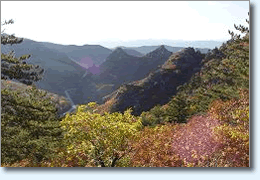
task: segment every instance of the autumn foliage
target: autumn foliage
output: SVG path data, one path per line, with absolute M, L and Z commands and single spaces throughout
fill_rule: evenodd
M 210 113 L 212 117 L 220 120 L 222 124 L 214 129 L 217 135 L 218 140 L 224 144 L 224 148 L 222 149 L 221 154 L 222 154 L 219 159 L 219 166 L 238 167 L 249 167 L 249 90 L 241 90 L 239 99 L 233 99 L 229 101 L 223 102 L 220 100 L 213 102 L 210 109 Z
M 119 161 L 127 156 L 132 149 L 130 143 L 138 138 L 139 131 L 142 126 L 140 118 L 135 117 L 130 114 L 130 110 L 126 110 L 124 114 L 118 113 L 105 113 L 101 115 L 97 113 L 94 113 L 96 104 L 94 103 L 89 103 L 87 108 L 83 105 L 78 107 L 76 114 L 68 115 L 63 120 L 61 123 L 62 127 L 66 132 L 65 134 L 65 138 L 67 145 L 67 154 L 77 155 L 80 160 L 81 156 L 85 156 L 84 165 L 88 165 L 106 167 L 112 167 L 116 166 Z
M 55 107 L 48 99 L 35 88 L 27 91 L 29 97 L 23 98 L 19 92 L 11 92 L 6 89 L 2 89 L 2 112 L 1 116 L 2 142 L 2 166 L 17 166 L 30 167 L 34 166 L 45 167 L 249 167 L 249 29 L 241 26 L 234 26 L 245 36 L 236 35 L 230 31 L 231 40 L 223 44 L 220 48 L 216 48 L 206 55 L 200 72 L 194 75 L 189 82 L 178 87 L 178 93 L 166 104 L 162 106 L 158 105 L 139 116 L 131 115 L 131 108 L 123 113 L 108 113 L 115 100 L 111 99 L 105 104 L 100 106 L 93 102 L 86 105 L 79 105 L 75 113 L 68 114 L 59 122 L 55 115 Z
M 174 142 L 174 132 L 180 127 L 177 125 L 172 125 L 171 124 L 167 125 L 157 126 L 153 128 L 147 127 L 144 128 L 140 135 L 140 140 L 133 144 L 133 149 L 134 149 L 131 160 L 132 164 L 132 166 L 137 167 L 179 167 L 183 166 L 183 161 L 177 156 L 173 150 L 172 145 L 173 140 Z

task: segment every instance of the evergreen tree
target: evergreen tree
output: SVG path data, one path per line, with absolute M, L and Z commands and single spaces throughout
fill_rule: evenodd
M 25 61 L 29 56 L 28 54 L 18 58 L 15 57 L 13 52 L 6 54 L 1 53 L 1 82 L 2 86 L 1 93 L 1 164 L 12 163 L 20 160 L 27 159 L 35 163 L 39 163 L 40 161 L 48 158 L 55 151 L 55 147 L 57 147 L 62 133 L 59 122 L 56 116 L 57 114 L 57 109 L 51 98 L 47 96 L 47 92 L 37 89 L 35 85 L 31 86 L 26 86 L 41 79 L 43 74 L 43 69 L 35 65 L 28 65 Z M 12 44 L 10 45 L 21 43 L 23 40 L 12 35 L 1 34 L 1 42 L 3 45 Z M 12 20 L 6 21 L 1 25 L 13 24 Z M 25 84 L 15 83 L 9 80 L 15 79 Z
M 9 88 L 5 88 L 1 90 L 1 159 L 2 163 L 10 163 L 27 158 L 35 162 L 39 162 L 44 159 L 50 156 L 54 149 L 58 144 L 59 140 L 61 137 L 61 131 L 59 122 L 57 119 L 56 114 L 57 110 L 50 98 L 45 97 L 47 92 L 38 89 L 34 86 L 29 86 L 24 90 L 12 90 Z
M 37 65 L 30 65 L 26 63 L 26 59 L 30 58 L 30 55 L 24 55 L 20 57 L 16 58 L 14 55 L 14 51 L 7 54 L 1 53 L 1 79 L 10 80 L 15 79 L 25 84 L 30 85 L 35 81 L 42 79 L 44 70 Z M 1 44 L 4 45 L 8 45 L 8 44 L 12 45 L 22 43 L 23 39 L 22 38 L 18 38 L 13 35 L 10 35 L 4 34 L 4 29 L 1 33 Z M 9 24 L 14 24 L 13 20 L 9 20 L 2 23 L 2 27 Z

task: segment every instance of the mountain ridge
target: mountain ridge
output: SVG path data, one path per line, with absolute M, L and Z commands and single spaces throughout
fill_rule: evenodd
M 156 68 L 158 65 L 163 63 L 172 54 L 167 49 L 158 47 L 159 48 L 150 53 L 148 56 L 137 57 L 129 55 L 121 48 L 116 48 L 108 57 L 105 62 L 100 65 L 100 71 L 101 69 L 100 78 L 107 81 L 106 82 L 106 83 L 110 83 L 119 84 L 130 81 L 135 80 L 142 78 L 146 74 L 153 68 Z
M 46 42 L 39 42 L 28 39 L 25 38 L 22 44 L 11 46 L 0 46 L 7 52 L 11 50 L 15 51 L 17 56 L 28 54 L 32 54 L 32 57 L 28 61 L 28 63 L 36 64 L 42 66 L 45 70 L 44 79 L 36 83 L 38 87 L 49 91 L 53 93 L 57 93 L 61 95 L 65 95 L 65 90 L 73 88 L 75 90 L 71 95 L 76 103 L 81 103 L 86 102 L 81 98 L 90 95 L 84 92 L 90 91 L 89 88 L 93 88 L 93 82 L 98 83 L 102 78 L 105 80 L 104 84 L 115 84 L 114 88 L 116 88 L 123 83 L 130 82 L 134 80 L 138 80 L 144 78 L 148 73 L 157 68 L 157 66 L 163 64 L 172 53 L 167 49 L 172 48 L 178 50 L 182 49 L 181 47 L 175 48 L 176 47 L 162 46 L 146 47 L 151 50 L 151 48 L 158 48 L 153 51 L 146 54 L 143 54 L 133 49 L 122 47 L 115 49 L 115 52 L 100 45 L 90 45 L 86 44 L 81 46 L 73 45 L 65 45 L 67 46 Z M 108 73 L 103 74 L 103 77 L 97 79 L 91 77 L 91 74 L 95 74 L 99 73 L 103 65 L 108 63 L 112 59 L 116 60 L 113 66 Z M 104 49 L 105 53 L 101 53 L 104 59 L 98 62 L 94 61 L 92 57 L 96 56 L 97 52 L 93 50 L 96 48 Z M 89 50 L 86 54 L 82 56 L 87 57 L 88 53 L 92 51 L 92 56 L 84 59 L 80 61 L 81 56 L 69 56 L 71 53 L 76 54 L 80 52 L 84 52 L 84 48 L 88 48 Z M 157 51 L 160 51 L 160 47 L 164 47 L 162 50 L 162 58 Z M 96 97 L 95 93 L 91 91 L 91 96 Z M 122 62 L 117 61 L 121 55 Z M 101 61 L 103 64 L 98 65 Z M 77 92 L 77 96 L 73 94 Z M 79 97 L 81 93 L 83 97 Z M 91 83 L 91 86 L 86 85 Z M 97 100 L 95 98 L 91 100 Z
M 111 112 L 124 112 L 127 108 L 132 107 L 134 115 L 140 115 L 142 111 L 146 111 L 159 104 L 161 105 L 167 103 L 173 95 L 177 92 L 176 89 L 178 86 L 186 82 L 190 79 L 192 75 L 199 71 L 201 67 L 201 62 L 203 57 L 199 51 L 196 51 L 192 48 L 186 48 L 178 52 L 172 54 L 158 69 L 153 71 L 149 75 L 142 79 L 121 85 L 118 89 L 103 98 L 104 102 L 113 99 L 114 103 L 111 108 Z

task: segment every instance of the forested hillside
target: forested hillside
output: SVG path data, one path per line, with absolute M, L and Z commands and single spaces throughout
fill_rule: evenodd
M 167 61 L 166 61 L 158 68 L 150 73 L 146 78 L 136 81 L 122 85 L 121 87 L 114 92 L 104 97 L 104 100 L 113 99 L 115 102 L 110 110 L 113 112 L 124 112 L 127 108 L 132 107 L 134 115 L 140 115 L 143 111 L 147 111 L 156 105 L 162 105 L 168 102 L 172 96 L 176 94 L 177 88 L 178 86 L 183 84 L 189 80 L 191 76 L 200 70 L 202 58 L 204 55 L 197 51 L 192 48 L 187 48 L 172 54 Z M 155 55 L 155 53 L 145 55 L 148 57 Z M 143 67 L 138 69 L 143 70 Z
M 183 48 L 181 47 L 177 47 L 165 46 L 165 50 L 166 54 L 161 57 L 148 57 L 147 55 L 154 53 L 156 54 L 160 46 L 151 46 L 137 47 L 138 52 L 132 48 L 123 48 L 121 53 L 126 55 L 122 57 L 123 59 L 118 60 L 119 55 L 116 53 L 118 50 L 113 51 L 99 45 L 85 45 L 81 46 L 69 45 L 62 45 L 45 42 L 39 42 L 28 39 L 24 39 L 20 44 L 1 44 L 2 53 L 7 54 L 12 51 L 14 52 L 14 56 L 18 57 L 27 54 L 31 56 L 27 61 L 27 63 L 41 66 L 44 71 L 42 74 L 44 78 L 34 83 L 40 88 L 64 96 L 66 95 L 65 91 L 68 91 L 74 103 L 79 104 L 86 103 L 92 101 L 102 102 L 102 97 L 109 94 L 124 82 L 130 82 L 134 80 L 140 79 L 146 76 L 148 72 L 160 65 L 168 58 L 171 52 L 175 52 Z M 105 86 L 112 86 L 113 83 L 114 89 L 100 92 L 96 87 Z M 146 54 L 139 53 L 144 49 L 145 49 Z M 103 73 L 99 74 L 101 69 Z M 202 50 L 206 51 L 209 49 L 204 49 Z M 100 69 L 99 64 L 102 64 Z
M 127 77 L 127 73 L 131 73 L 135 77 L 135 73 L 139 73 L 142 78 L 121 86 L 109 96 L 104 104 L 98 104 L 94 102 L 77 106 L 76 112 L 67 114 L 62 118 L 56 117 L 57 109 L 51 98 L 34 86 L 28 86 L 25 95 L 7 88 L 1 89 L 2 100 L 1 105 L 1 165 L 6 167 L 138 167 L 249 167 L 249 28 L 242 26 L 235 26 L 237 32 L 230 32 L 231 39 L 218 48 L 213 49 L 205 55 L 191 47 L 175 53 L 167 53 L 166 47 L 160 47 L 156 53 L 147 54 L 144 58 L 148 59 L 146 67 L 152 59 L 164 58 L 151 73 L 136 70 L 122 71 L 118 74 L 114 71 L 126 62 L 119 62 L 120 56 L 129 59 L 130 64 L 139 63 L 138 59 L 130 61 L 132 57 L 119 49 L 115 50 L 116 62 L 112 68 L 107 61 L 106 77 L 111 74 L 119 78 Z M 6 68 L 2 73 L 2 79 L 15 79 L 32 84 L 42 78 L 40 67 L 26 64 L 26 56 L 19 58 L 9 55 L 1 54 L 4 58 L 0 62 L 7 64 L 1 68 Z M 1 39 L 1 44 L 20 43 L 20 40 L 12 36 L 7 36 Z M 16 75 L 16 71 L 22 72 Z M 144 79 L 145 72 L 147 75 Z

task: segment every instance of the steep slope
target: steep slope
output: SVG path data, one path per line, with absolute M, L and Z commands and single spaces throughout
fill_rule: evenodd
M 127 54 L 132 56 L 141 57 L 145 55 L 146 54 L 143 54 L 139 51 L 132 49 L 134 48 L 129 47 L 119 46 L 120 47 L 111 48 L 112 51 L 113 49 L 113 51 L 117 49 L 118 48 L 124 49 L 122 50 L 127 53 Z
M 63 45 L 46 42 L 38 42 L 28 39 L 24 39 L 23 43 L 21 44 L 15 45 L 18 47 L 22 46 L 26 46 L 26 53 L 32 53 L 31 50 L 36 48 L 47 49 L 51 50 L 55 53 L 60 54 L 64 54 L 70 58 L 71 58 L 85 68 L 91 67 L 93 64 L 98 65 L 99 65 L 103 62 L 104 62 L 107 57 L 107 56 L 113 51 L 109 49 L 98 45 L 85 45 L 81 46 L 71 45 Z M 5 51 L 7 51 L 7 49 L 12 49 L 10 50 L 14 49 L 9 47 L 3 46 L 1 44 L 1 48 Z M 41 58 L 43 58 L 45 54 L 41 54 Z M 17 54 L 22 54 L 18 52 L 17 52 Z
M 124 52 L 122 48 L 117 48 L 108 56 L 105 62 L 100 65 L 100 70 L 101 72 L 99 76 L 102 82 L 111 83 L 122 83 L 123 79 L 127 81 L 131 79 L 131 74 L 135 71 L 135 67 L 137 64 L 139 59 L 136 57 L 128 55 L 126 52 Z
M 160 65 L 164 63 L 171 55 L 172 53 L 165 48 L 166 47 L 162 45 L 153 51 L 147 54 L 143 57 L 141 59 L 137 71 L 136 69 L 135 78 L 132 80 L 138 80 L 143 78 L 150 72 L 154 70 Z
M 70 60 L 65 53 L 61 53 L 49 48 L 45 47 L 42 43 L 33 41 L 26 39 L 20 44 L 11 46 L 9 45 L 2 46 L 1 44 L 2 53 L 6 53 L 12 50 L 14 51 L 16 56 L 20 56 L 26 54 L 31 54 L 31 58 L 28 61 L 29 64 L 35 64 L 39 66 L 45 70 L 43 80 L 36 83 L 38 87 L 47 90 L 51 92 L 60 94 L 65 96 L 64 91 L 65 89 L 70 88 L 77 86 L 78 79 L 86 72 L 86 69 L 82 67 L 76 63 Z
M 121 86 L 115 91 L 108 96 L 104 97 L 104 101 L 111 99 L 116 100 L 112 107 L 112 112 L 118 111 L 122 112 L 128 108 L 132 106 L 134 115 L 140 115 L 142 111 L 146 111 L 158 104 L 163 104 L 167 103 L 170 99 L 176 92 L 176 88 L 180 85 L 188 81 L 193 74 L 199 71 L 201 66 L 202 56 L 200 52 L 196 51 L 192 48 L 187 48 L 175 53 L 173 53 L 170 57 L 161 67 L 156 70 L 152 72 L 145 78 L 139 81 L 135 81 Z M 148 56 L 154 55 L 153 53 Z
M 142 78 L 150 71 L 158 66 L 158 65 L 163 63 L 171 54 L 171 52 L 167 51 L 164 46 L 160 47 L 154 51 L 142 57 L 135 57 L 127 54 L 122 48 L 118 48 L 110 54 L 104 63 L 100 65 L 100 71 L 101 69 L 100 78 L 101 79 L 107 83 L 121 84 L 124 82 L 129 82 L 135 80 L 141 79 Z
M 56 50 L 56 51 L 64 53 L 70 57 L 74 59 L 78 62 L 84 67 L 91 67 L 93 64 L 98 65 L 99 65 L 105 61 L 105 60 L 112 51 L 112 50 L 109 49 L 101 46 L 99 45 L 85 45 L 81 46 L 71 45 L 61 45 L 50 43 L 48 43 L 44 42 L 43 45 L 48 48 Z
M 139 57 L 141 57 L 145 55 L 141 53 L 140 52 L 133 49 L 127 48 L 123 48 L 124 51 L 129 55 Z
M 128 47 L 135 50 L 143 54 L 147 54 L 150 53 L 160 47 L 159 45 L 157 46 L 148 46 L 132 47 Z M 165 45 L 164 47 L 169 51 L 172 52 L 176 52 L 184 48 L 182 47 L 174 47 Z

